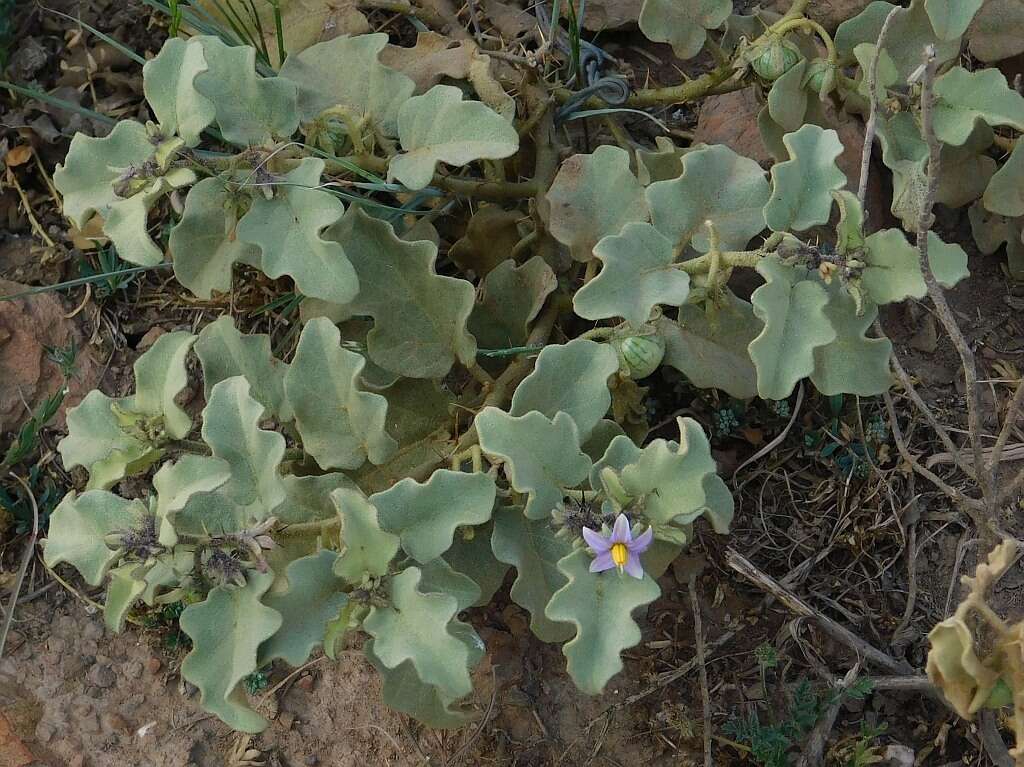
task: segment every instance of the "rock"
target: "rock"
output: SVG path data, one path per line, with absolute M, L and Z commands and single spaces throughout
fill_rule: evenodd
M 68 762 L 68 767 L 84 767 L 85 763 L 85 758 L 83 754 L 77 754 Z
M 82 629 L 81 634 L 84 639 L 91 640 L 99 640 L 103 635 L 103 626 L 98 622 L 88 622 Z
M 124 665 L 124 675 L 130 679 L 137 679 L 142 675 L 143 665 L 140 661 L 131 661 Z
M 115 712 L 106 712 L 100 718 L 101 724 L 105 731 L 111 732 L 117 734 L 125 734 L 129 732 L 131 728 L 128 722 L 119 714 Z
M 831 33 L 843 22 L 861 13 L 869 4 L 872 0 L 815 0 L 808 5 L 806 16 L 818 22 Z M 792 4 L 792 0 L 776 0 L 772 3 L 768 3 L 768 7 L 781 13 L 785 13 Z
M 307 767 L 316 767 L 319 763 L 319 758 L 315 755 L 310 754 L 304 758 L 303 763 Z
M 79 350 L 75 366 L 77 374 L 68 383 L 70 391 L 55 419 L 55 424 L 62 428 L 67 407 L 74 405 L 94 386 L 100 370 L 83 344 L 81 336 L 73 322 L 65 318 L 65 312 L 57 298 L 50 294 L 39 294 L 22 299 L 0 302 L 0 434 L 17 429 L 26 419 L 26 404 L 34 411 L 50 396 L 58 392 L 65 383 L 58 365 L 49 359 L 46 347 L 67 349 L 74 342 Z M 0 296 L 11 295 L 27 289 L 21 284 L 0 279 Z
M 154 675 L 158 673 L 162 666 L 161 660 L 155 657 L 150 657 L 145 663 L 145 669 L 149 674 Z
M 99 688 L 106 689 L 114 685 L 116 679 L 116 675 L 110 666 L 98 663 L 91 668 L 87 674 L 87 681 Z
M 692 143 L 724 144 L 737 153 L 752 159 L 763 165 L 771 164 L 772 157 L 762 141 L 757 122 L 757 115 L 762 106 L 752 87 L 730 93 L 709 97 L 702 102 Z
M 308 674 L 303 676 L 296 682 L 296 686 L 305 691 L 309 691 L 312 690 L 314 683 L 314 679 L 312 675 Z

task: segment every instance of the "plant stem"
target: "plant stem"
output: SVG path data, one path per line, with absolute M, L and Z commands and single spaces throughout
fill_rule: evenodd
M 863 213 L 864 222 L 867 223 L 869 213 L 866 203 L 867 190 L 870 171 L 870 162 L 877 130 L 877 118 L 879 106 L 879 101 L 876 91 L 877 76 L 879 61 L 892 21 L 900 8 L 895 6 L 886 17 L 876 43 L 876 51 L 868 70 L 867 81 L 870 104 L 870 109 L 865 132 L 865 138 L 863 143 L 858 190 L 858 197 Z
M 697 78 L 678 85 L 651 89 L 640 89 L 633 92 L 621 106 L 639 108 L 671 104 L 680 104 L 700 99 L 714 92 L 722 93 L 743 88 L 748 85 L 741 80 L 719 89 L 735 72 L 729 67 L 719 67 Z M 562 88 L 553 90 L 555 97 L 561 104 L 569 101 L 574 95 L 572 91 Z M 599 97 L 592 97 L 579 106 L 581 108 L 598 109 L 607 105 Z
M 431 181 L 432 185 L 459 196 L 472 197 L 492 201 L 502 201 L 523 199 L 537 196 L 540 192 L 540 185 L 534 180 L 519 182 L 494 181 L 481 179 L 468 179 L 436 174 Z M 351 164 L 377 173 L 386 173 L 389 160 L 371 155 L 357 155 L 352 157 L 340 158 L 341 162 L 327 160 L 327 171 L 334 173 L 349 172 Z
M 798 29 L 809 29 L 816 33 L 821 39 L 825 45 L 829 61 L 834 63 L 838 60 L 837 53 L 833 39 L 825 29 L 818 22 L 805 18 L 797 18 L 776 24 L 769 30 L 778 35 L 782 35 L 790 31 Z

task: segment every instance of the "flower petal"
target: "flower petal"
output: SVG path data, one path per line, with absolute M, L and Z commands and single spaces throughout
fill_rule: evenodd
M 640 579 L 644 579 L 644 572 L 639 555 L 631 550 L 624 565 L 624 569 L 627 574 L 635 578 Z
M 636 538 L 628 545 L 628 549 L 632 552 L 640 553 L 646 551 L 650 546 L 653 540 L 653 527 L 648 527 L 646 531 L 645 531 Z
M 616 519 L 610 539 L 611 543 L 622 543 L 627 544 L 632 541 L 632 535 L 629 522 L 626 516 L 620 513 Z
M 589 528 L 584 527 L 582 530 L 582 535 L 587 544 L 595 553 L 600 554 L 610 551 L 611 543 L 608 538 L 604 537 L 599 533 Z
M 615 568 L 616 566 L 611 556 L 610 552 L 604 552 L 597 555 L 592 562 L 589 568 L 590 572 L 599 572 Z

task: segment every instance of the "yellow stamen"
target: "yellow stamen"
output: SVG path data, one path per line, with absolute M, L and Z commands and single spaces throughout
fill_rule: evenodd
M 628 551 L 627 546 L 623 543 L 614 543 L 611 548 L 611 556 L 614 563 L 620 569 L 626 564 L 628 557 Z

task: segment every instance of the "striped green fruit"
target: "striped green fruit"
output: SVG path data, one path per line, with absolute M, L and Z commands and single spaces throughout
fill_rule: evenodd
M 617 344 L 620 357 L 627 367 L 630 377 L 637 379 L 651 375 L 661 363 L 664 357 L 666 346 L 664 339 L 660 335 L 653 334 L 641 336 L 632 336 L 621 340 Z

